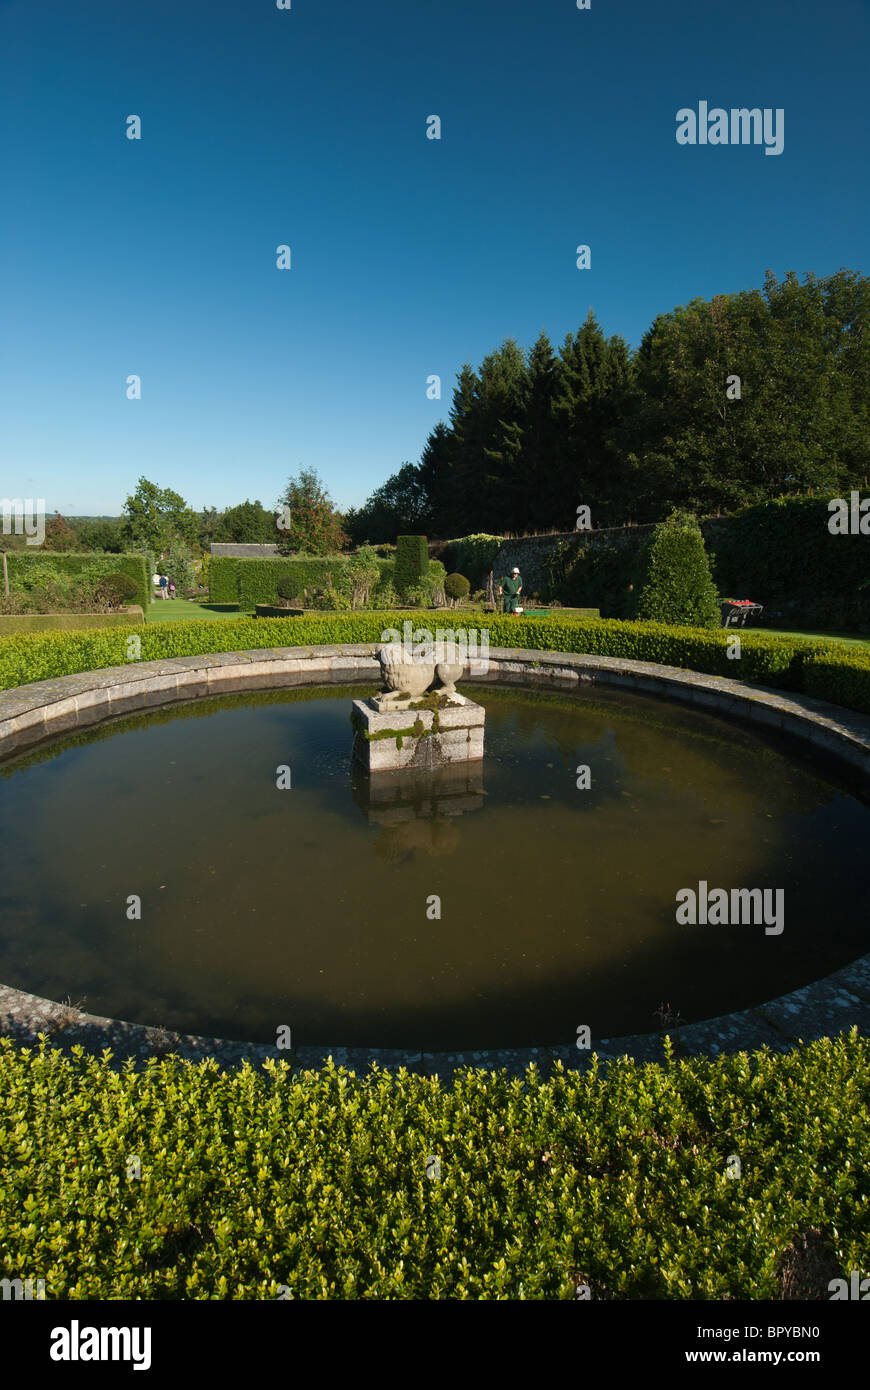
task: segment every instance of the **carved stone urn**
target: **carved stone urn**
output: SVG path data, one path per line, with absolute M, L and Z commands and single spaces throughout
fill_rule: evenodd
M 450 662 L 438 662 L 436 668 L 437 676 L 441 683 L 443 694 L 448 695 L 456 694 L 455 683 L 462 675 L 465 663 L 461 661 L 454 661 Z

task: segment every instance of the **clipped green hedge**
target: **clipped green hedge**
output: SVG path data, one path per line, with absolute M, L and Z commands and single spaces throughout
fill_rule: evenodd
M 441 557 L 446 568 L 467 575 L 473 588 L 482 587 L 488 574 L 492 570 L 503 541 L 503 537 L 482 533 L 478 533 L 450 540 L 444 545 Z
M 429 571 L 429 558 L 427 541 L 425 535 L 397 535 L 393 580 L 397 593 L 402 595 L 409 589 L 422 584 Z
M 237 559 L 232 557 L 210 556 L 208 570 L 209 601 L 219 604 L 234 604 L 238 602 L 238 592 Z
M 804 661 L 804 689 L 806 693 L 848 708 L 870 714 L 870 649 L 838 648 L 816 651 L 806 657 Z
M 580 1074 L 556 1067 L 551 1077 L 466 1071 L 448 1088 L 436 1078 L 373 1071 L 363 1077 L 331 1065 L 294 1075 L 284 1060 L 224 1073 L 215 1062 L 150 1061 L 143 1071 L 113 1069 L 110 1059 L 0 1041 L 3 1143 L 0 1147 L 0 1277 L 43 1277 L 46 1300 L 189 1299 L 572 1299 L 583 1282 L 594 1299 L 763 1300 L 781 1298 L 780 1259 L 799 1233 L 816 1226 L 828 1238 L 839 1271 L 869 1273 L 870 1225 L 870 1041 L 853 1033 L 779 1053 L 639 1065 L 626 1061 Z M 725 1171 L 736 1153 L 743 1169 L 736 1180 Z
M 345 554 L 326 557 L 279 557 L 268 559 L 232 557 L 219 557 L 211 561 L 209 599 L 216 603 L 238 603 L 243 611 L 252 612 L 257 604 L 274 604 L 279 596 L 278 583 L 286 577 L 292 588 L 291 597 L 301 596 L 306 588 L 311 595 L 315 590 L 335 587 L 350 559 Z M 377 559 L 380 572 L 379 587 L 392 577 L 394 563 L 388 559 Z
M 435 609 L 418 613 L 359 611 L 295 618 L 290 631 L 285 619 L 230 618 L 219 624 L 205 620 L 67 633 L 52 633 L 0 638 L 0 689 L 88 670 L 126 664 L 126 636 L 135 632 L 141 639 L 141 660 L 288 645 L 291 631 L 294 646 L 380 641 L 386 628 L 403 632 L 403 624 L 410 620 L 413 628 L 488 630 L 490 646 L 585 653 L 651 662 L 798 692 L 805 689 L 805 666 L 812 653 L 838 656 L 828 687 L 824 660 L 816 664 L 813 695 L 835 702 L 845 688 L 841 666 L 852 659 L 830 645 L 803 638 L 777 637 L 754 631 L 740 634 L 741 660 L 728 659 L 735 634 L 725 629 L 708 630 L 651 623 L 557 617 L 522 617 Z M 858 668 L 864 671 L 864 649 L 859 649 Z M 850 687 L 863 700 L 860 681 Z
M 152 589 L 151 575 L 145 555 L 136 553 L 114 554 L 102 554 L 98 552 L 53 552 L 35 548 L 30 550 L 12 551 L 7 553 L 8 570 L 11 590 L 16 589 L 16 579 L 22 576 L 28 566 L 35 563 L 43 565 L 50 564 L 55 570 L 70 575 L 78 575 L 83 569 L 92 568 L 108 574 L 120 572 L 130 577 L 136 585 L 136 596 L 132 601 L 145 608 L 149 604 Z
M 726 519 L 710 519 L 702 524 L 709 548 L 715 552 L 716 564 L 715 576 L 720 592 L 742 598 L 752 598 L 766 606 L 766 619 L 792 624 L 858 631 L 870 629 L 870 536 L 830 534 L 832 492 L 804 497 L 780 498 L 742 509 Z M 859 489 L 859 500 L 870 498 L 870 490 Z M 844 500 L 850 502 L 851 492 L 846 489 Z

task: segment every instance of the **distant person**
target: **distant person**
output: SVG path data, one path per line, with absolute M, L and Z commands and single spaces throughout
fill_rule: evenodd
M 522 581 L 519 568 L 514 566 L 510 575 L 503 578 L 498 589 L 499 595 L 503 596 L 503 613 L 516 613 L 520 604 L 520 599 L 522 592 Z
M 159 577 L 161 596 L 162 600 L 166 600 L 168 596 L 168 580 L 166 574 L 161 574 Z
M 170 579 L 169 586 L 169 592 L 170 598 L 174 600 L 176 596 L 176 586 L 173 580 Z

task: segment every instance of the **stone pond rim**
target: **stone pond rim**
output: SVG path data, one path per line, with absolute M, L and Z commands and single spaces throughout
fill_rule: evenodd
M 44 741 L 140 710 L 233 692 L 303 685 L 348 685 L 379 677 L 378 642 L 275 648 L 166 659 L 88 672 L 34 683 L 0 693 L 0 760 L 9 760 Z M 475 674 L 473 682 L 566 690 L 594 682 L 660 696 L 794 735 L 853 770 L 870 777 L 870 718 L 815 699 L 651 663 L 580 654 L 493 648 L 486 676 Z M 224 1065 L 291 1058 L 298 1067 L 319 1067 L 328 1055 L 338 1064 L 364 1071 L 371 1062 L 445 1076 L 466 1065 L 522 1071 L 532 1062 L 542 1066 L 559 1059 L 569 1068 L 585 1067 L 590 1054 L 571 1047 L 536 1047 L 435 1053 L 321 1046 L 282 1052 L 276 1047 L 172 1033 L 150 1027 L 88 1015 L 0 984 L 0 1033 L 31 1043 L 39 1032 L 99 1052 L 108 1046 L 119 1059 L 169 1051 L 195 1061 L 212 1055 Z M 775 1051 L 854 1027 L 870 1035 L 870 953 L 822 979 L 757 1007 L 670 1030 L 683 1055 L 718 1055 L 768 1046 Z M 652 1033 L 596 1041 L 591 1049 L 605 1060 L 628 1055 L 642 1062 L 663 1058 L 661 1035 Z

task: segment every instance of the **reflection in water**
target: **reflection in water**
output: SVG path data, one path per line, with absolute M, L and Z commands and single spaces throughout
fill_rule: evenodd
M 0 981 L 53 998 L 83 999 L 91 1012 L 219 1036 L 274 1042 L 277 1026 L 291 1026 L 296 1043 L 444 1049 L 573 1043 L 578 1025 L 588 1024 L 596 1038 L 651 1029 L 657 1004 L 666 1000 L 688 1021 L 757 1004 L 837 968 L 865 951 L 870 811 L 824 766 L 706 713 L 617 692 L 539 693 L 468 688 L 487 710 L 487 752 L 482 764 L 374 779 L 349 767 L 349 700 L 367 688 L 247 693 L 156 712 L 62 741 L 0 769 Z M 676 921 L 676 893 L 704 881 L 713 886 L 785 890 L 785 932 L 683 925 Z M 141 922 L 126 917 L 128 895 L 142 897 Z M 276 767 L 292 769 L 292 788 L 277 789 Z M 577 765 L 591 768 L 591 788 L 577 789 Z M 441 918 L 428 920 L 427 900 L 441 898 Z
M 466 813 L 480 809 L 484 806 L 483 763 L 449 765 L 429 770 L 407 769 L 369 773 L 354 764 L 352 787 L 354 798 L 370 824 L 381 829 L 374 846 L 377 857 L 388 863 L 400 863 L 418 851 L 434 856 L 450 855 L 458 848 L 461 833 L 455 819 Z

